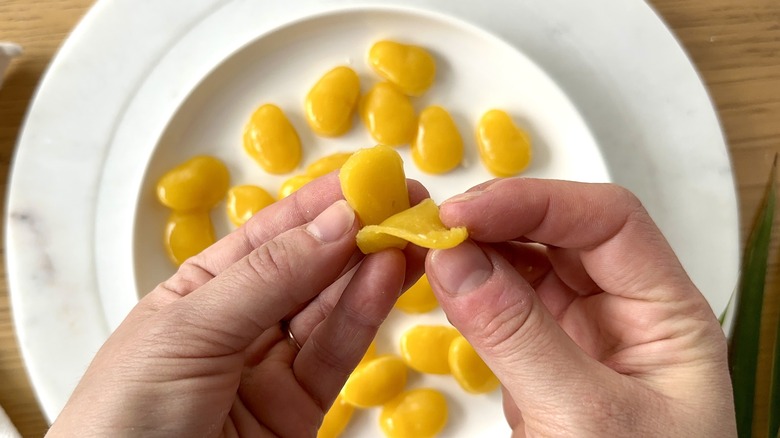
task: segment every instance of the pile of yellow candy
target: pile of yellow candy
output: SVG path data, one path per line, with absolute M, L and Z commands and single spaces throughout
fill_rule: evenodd
M 364 96 L 360 95 L 360 79 L 354 70 L 343 65 L 329 71 L 317 81 L 307 94 L 304 104 L 305 117 L 312 131 L 321 136 L 333 137 L 343 135 L 351 129 L 354 115 L 357 111 L 372 138 L 380 145 L 394 146 L 411 145 L 412 160 L 424 173 L 439 174 L 449 172 L 461 164 L 463 157 L 463 140 L 454 121 L 447 110 L 439 106 L 429 106 L 416 115 L 412 99 L 423 94 L 433 85 L 436 73 L 435 58 L 423 48 L 392 41 L 379 41 L 370 48 L 367 62 L 383 81 L 372 86 Z M 209 214 L 210 209 L 227 195 L 227 215 L 233 224 L 240 226 L 257 212 L 276 200 L 265 189 L 252 185 L 242 185 L 227 189 L 229 178 L 226 167 L 215 158 L 199 156 L 181 164 L 164 175 L 158 182 L 157 190 L 160 203 L 172 209 L 166 228 L 164 243 L 170 259 L 177 265 L 214 242 L 214 233 Z M 282 109 L 272 103 L 260 105 L 251 116 L 243 134 L 243 149 L 269 174 L 287 174 L 298 168 L 303 156 L 300 138 Z M 514 124 L 510 116 L 502 110 L 492 109 L 483 115 L 477 125 L 476 138 L 480 157 L 488 170 L 498 177 L 513 176 L 525 169 L 531 161 L 532 153 L 529 136 Z M 322 158 L 307 167 L 304 173 L 290 178 L 279 187 L 278 198 L 284 198 L 312 180 L 341 167 L 351 154 L 347 152 L 339 152 Z M 170 200 L 178 196 L 189 197 L 198 201 L 182 204 Z M 368 252 L 376 249 L 360 247 Z
M 305 98 L 304 111 L 308 125 L 317 135 L 335 137 L 349 132 L 356 111 L 378 146 L 353 152 L 337 152 L 314 161 L 305 171 L 286 180 L 278 190 L 278 199 L 284 198 L 316 178 L 338 169 L 342 192 L 363 226 L 356 239 L 361 252 L 368 254 L 388 248 L 403 248 L 410 242 L 423 247 L 444 249 L 456 246 L 469 237 L 466 228 L 447 229 L 440 221 L 438 207 L 429 199 L 410 207 L 403 163 L 394 147 L 410 144 L 413 163 L 426 173 L 444 174 L 460 166 L 464 153 L 463 139 L 447 109 L 433 105 L 416 114 L 412 99 L 423 94 L 435 83 L 436 61 L 424 48 L 383 40 L 371 47 L 367 61 L 383 81 L 375 84 L 361 97 L 359 76 L 353 69 L 342 65 L 329 71 L 316 82 Z M 451 326 L 415 326 L 400 338 L 400 356 L 377 354 L 373 343 L 325 418 L 318 437 L 336 437 L 345 429 L 355 408 L 381 407 L 380 426 L 389 437 L 431 437 L 442 431 L 447 421 L 446 396 L 432 388 L 406 389 L 407 373 L 451 374 L 464 391 L 475 394 L 493 391 L 500 383 L 463 336 Z M 238 227 L 276 199 L 261 187 L 250 185 L 230 186 L 228 168 L 215 157 L 197 156 L 168 171 L 156 184 L 159 202 L 172 210 L 165 231 L 164 245 L 171 260 L 177 265 L 211 245 L 215 239 L 209 212 L 225 198 L 228 218 Z M 268 174 L 288 174 L 300 166 L 303 154 L 300 138 L 282 109 L 272 104 L 263 104 L 252 114 L 242 136 L 244 149 Z M 485 167 L 497 177 L 513 176 L 527 168 L 532 156 L 529 136 L 515 124 L 506 112 L 494 109 L 486 112 L 478 122 L 475 135 L 479 153 Z M 439 306 L 425 276 L 399 298 L 395 308 L 410 314 L 426 313 Z

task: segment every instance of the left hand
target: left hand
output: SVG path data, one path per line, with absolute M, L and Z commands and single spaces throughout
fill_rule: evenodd
M 414 282 L 422 270 L 424 252 L 389 250 L 363 257 L 356 249 L 355 236 L 359 227 L 353 211 L 343 200 L 335 173 L 307 185 L 289 197 L 261 211 L 245 225 L 183 264 L 175 275 L 144 297 L 102 347 L 50 431 L 50 436 L 295 436 L 314 436 L 326 412 L 394 304 L 404 284 Z M 426 196 L 421 186 L 410 181 L 413 203 Z M 286 324 L 300 345 L 300 350 L 288 339 Z

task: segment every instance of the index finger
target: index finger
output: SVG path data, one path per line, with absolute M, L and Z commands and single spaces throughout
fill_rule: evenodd
M 307 184 L 289 196 L 261 210 L 242 226 L 219 240 L 199 254 L 187 260 L 172 278 L 165 283 L 166 289 L 172 290 L 180 295 L 184 295 L 193 289 L 193 285 L 200 286 L 251 252 L 285 231 L 306 224 L 335 202 L 344 198 L 340 186 L 338 171 L 334 171 Z M 416 203 L 428 196 L 427 190 L 416 180 L 406 180 L 412 203 Z M 424 259 L 424 255 L 413 255 L 415 259 Z M 421 261 L 411 265 L 421 265 Z
M 498 242 L 524 239 L 556 247 L 579 250 L 581 262 L 593 280 L 604 290 L 614 294 L 636 298 L 676 299 L 682 291 L 680 285 L 692 285 L 673 251 L 638 199 L 628 190 L 612 184 L 591 184 L 552 180 L 512 178 L 496 181 L 481 190 L 471 191 L 444 202 L 440 209 L 441 220 L 449 227 L 466 226 L 473 241 Z

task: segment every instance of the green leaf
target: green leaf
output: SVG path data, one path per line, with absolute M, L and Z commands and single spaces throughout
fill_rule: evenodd
M 732 379 L 738 431 L 740 437 L 751 437 L 755 394 L 756 377 L 759 349 L 759 337 L 770 239 L 775 207 L 775 182 L 777 163 L 777 156 L 775 156 L 765 197 L 756 222 L 752 230 L 745 249 L 736 302 L 734 326 L 729 343 L 729 361 Z
M 779 319 L 776 328 L 776 334 L 773 351 L 772 372 L 770 388 L 769 419 L 769 436 L 772 437 L 776 436 L 780 438 L 780 321 Z M 776 303 L 780 303 L 780 301 L 775 301 Z
M 719 323 L 722 327 L 724 325 L 726 317 L 730 309 L 733 304 L 733 301 L 737 291 L 735 289 L 730 296 L 729 301 L 728 301 L 726 306 L 718 318 Z

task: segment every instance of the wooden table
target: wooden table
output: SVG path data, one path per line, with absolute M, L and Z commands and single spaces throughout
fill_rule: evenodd
M 739 194 L 743 241 L 756 213 L 774 154 L 780 151 L 780 3 L 776 0 L 651 0 L 653 5 L 672 28 L 694 61 L 709 88 L 729 143 Z M 91 5 L 94 0 L 3 0 L 0 4 L 0 40 L 16 41 L 25 48 L 24 56 L 13 63 L 0 92 L 0 179 L 4 193 L 14 146 L 25 113 L 40 77 L 60 44 Z M 6 281 L 0 281 L 0 403 L 24 437 L 43 436 L 47 427 L 27 379 L 17 346 L 11 318 Z M 762 400 L 767 398 L 771 345 L 769 337 L 778 317 L 777 313 L 766 313 L 763 326 L 765 333 L 760 363 L 763 379 L 758 391 Z M 773 241 L 770 263 L 768 295 L 774 295 L 775 305 L 779 297 L 778 250 L 780 238 Z M 757 407 L 756 430 L 765 430 L 768 407 L 763 403 Z M 775 225 L 775 237 L 780 231 L 780 214 Z M 5 266 L 2 262 L 0 276 L 5 279 Z

